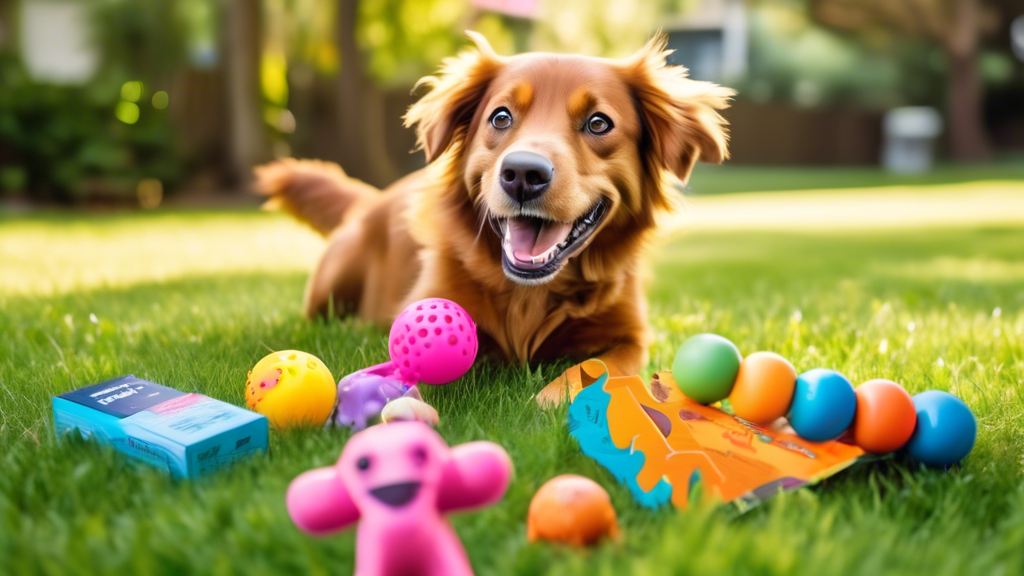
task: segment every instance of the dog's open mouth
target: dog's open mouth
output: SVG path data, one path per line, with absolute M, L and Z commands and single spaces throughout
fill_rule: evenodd
M 510 279 L 527 283 L 540 283 L 551 279 L 561 268 L 567 259 L 582 247 L 597 228 L 606 214 L 605 204 L 602 199 L 583 216 L 571 223 L 554 221 L 532 216 L 520 216 L 491 219 L 492 226 L 502 239 L 502 257 L 503 269 Z

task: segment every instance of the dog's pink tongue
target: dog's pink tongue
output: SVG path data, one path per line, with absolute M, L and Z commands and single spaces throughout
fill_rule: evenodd
M 529 261 L 533 248 L 536 243 L 540 228 L 540 224 L 539 220 L 528 218 L 517 218 L 508 219 L 509 232 L 508 236 L 511 249 L 514 256 L 520 260 Z
M 545 222 L 532 218 L 517 218 L 509 218 L 510 242 L 513 254 L 517 260 L 528 262 L 532 258 L 543 254 L 560 242 L 566 239 L 572 228 L 571 223 L 551 222 Z

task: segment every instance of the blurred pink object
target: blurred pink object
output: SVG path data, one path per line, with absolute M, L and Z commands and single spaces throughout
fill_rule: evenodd
M 351 437 L 334 466 L 311 470 L 297 477 L 289 487 L 286 499 L 289 514 L 299 529 L 318 536 L 339 530 L 358 521 L 355 576 L 471 576 L 473 572 L 459 538 L 445 517 L 446 513 L 462 509 L 487 506 L 501 499 L 508 487 L 512 472 L 512 462 L 503 448 L 491 442 L 473 442 L 450 448 L 436 432 L 422 422 L 400 422 L 370 428 Z
M 420 382 L 436 385 L 449 383 L 463 376 L 473 364 L 478 350 L 478 343 L 475 323 L 466 311 L 457 303 L 441 298 L 431 298 L 412 303 L 399 314 L 392 325 L 389 337 L 389 349 L 392 362 L 404 381 L 410 386 Z
M 524 18 L 531 18 L 537 15 L 538 0 L 471 0 L 471 4 L 476 7 L 513 16 Z

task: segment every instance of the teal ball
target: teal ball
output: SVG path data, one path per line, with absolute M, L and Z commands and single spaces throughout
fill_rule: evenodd
M 917 414 L 917 423 L 913 434 L 905 449 L 913 459 L 931 467 L 944 468 L 958 463 L 970 453 L 974 446 L 977 433 L 977 422 L 972 412 L 962 400 L 946 392 L 931 390 L 916 395 L 912 398 Z
M 677 352 L 673 364 L 672 373 L 678 387 L 685 396 L 698 403 L 709 404 L 727 398 L 731 392 L 737 377 L 742 357 L 737 347 L 726 338 L 713 334 L 698 334 L 685 341 Z

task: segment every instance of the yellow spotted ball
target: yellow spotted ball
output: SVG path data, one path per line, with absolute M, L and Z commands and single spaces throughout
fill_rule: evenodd
M 323 426 L 334 408 L 337 398 L 337 387 L 332 375 L 323 362 L 311 354 L 294 350 L 273 352 L 260 360 L 248 374 L 245 394 L 247 407 L 267 417 L 271 425 L 278 429 L 299 426 Z

